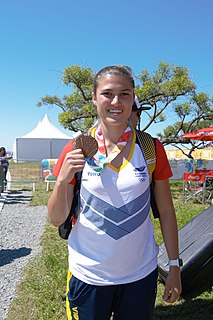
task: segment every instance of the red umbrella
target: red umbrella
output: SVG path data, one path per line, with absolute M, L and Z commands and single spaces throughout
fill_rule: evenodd
M 203 128 L 196 131 L 184 134 L 180 137 L 184 138 L 187 138 L 191 140 L 204 141 L 213 141 L 213 126 L 211 126 L 209 127 Z M 210 144 L 210 159 L 212 159 L 212 144 Z
M 211 127 L 203 128 L 201 129 L 196 131 L 184 134 L 180 137 L 184 138 L 187 138 L 192 140 L 207 141 L 213 141 L 213 126 L 209 126 Z

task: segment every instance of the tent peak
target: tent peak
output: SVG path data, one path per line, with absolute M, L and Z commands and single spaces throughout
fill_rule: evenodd
M 49 117 L 48 114 L 45 114 L 41 122 L 42 122 L 46 120 L 50 121 L 51 122 Z
M 42 121 L 40 120 L 36 127 L 31 131 L 22 137 L 23 138 L 55 138 L 66 139 L 70 139 L 71 137 L 67 135 L 62 132 L 54 125 L 53 124 L 47 114 L 46 113 Z

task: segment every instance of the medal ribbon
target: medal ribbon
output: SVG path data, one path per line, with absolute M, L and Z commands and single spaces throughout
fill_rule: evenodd
M 130 137 L 131 133 L 131 128 L 128 126 L 119 139 L 116 146 L 115 146 L 111 152 L 107 155 L 106 151 L 105 140 L 100 126 L 96 129 L 95 134 L 95 139 L 97 140 L 98 144 L 98 151 L 94 156 L 92 159 L 86 159 L 87 163 L 91 166 L 94 171 L 99 172 L 100 172 L 106 167 L 107 163 L 111 162 L 123 149 L 127 143 Z

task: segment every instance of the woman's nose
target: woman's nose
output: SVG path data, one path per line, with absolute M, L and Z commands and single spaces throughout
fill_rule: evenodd
M 119 101 L 119 95 L 115 95 L 112 100 L 112 103 L 118 103 Z

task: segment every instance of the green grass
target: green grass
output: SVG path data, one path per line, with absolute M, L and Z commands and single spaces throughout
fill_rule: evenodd
M 47 223 L 46 229 L 41 239 L 42 249 L 42 253 L 33 260 L 29 264 L 25 271 L 23 279 L 17 288 L 17 296 L 12 303 L 7 320 L 66 320 L 65 303 L 66 278 L 67 268 L 67 241 L 60 239 L 56 228 Z M 213 319 L 212 301 L 213 300 L 212 283 L 210 277 L 202 280 L 198 288 L 192 292 L 187 296 L 182 297 L 178 302 L 173 305 L 169 305 L 163 302 L 162 298 L 164 286 L 159 280 L 158 284 L 158 290 L 154 315 L 154 320 L 163 320 L 167 319 L 180 320 L 209 320 Z M 209 205 L 196 204 L 191 201 L 183 205 L 181 196 L 182 192 L 182 182 L 171 182 L 172 190 L 179 228 L 184 225 Z M 40 184 L 31 201 L 31 205 L 45 205 L 51 192 L 46 192 L 44 184 Z M 163 241 L 159 229 L 159 223 L 156 219 L 154 222 L 156 240 L 159 245 Z
M 40 183 L 36 184 L 36 190 L 33 194 L 32 201 L 31 200 L 30 205 L 36 206 L 39 205 L 47 205 L 47 202 L 53 188 L 54 184 L 52 182 L 50 185 L 48 193 L 46 190 L 46 183 L 42 182 L 38 182 Z

